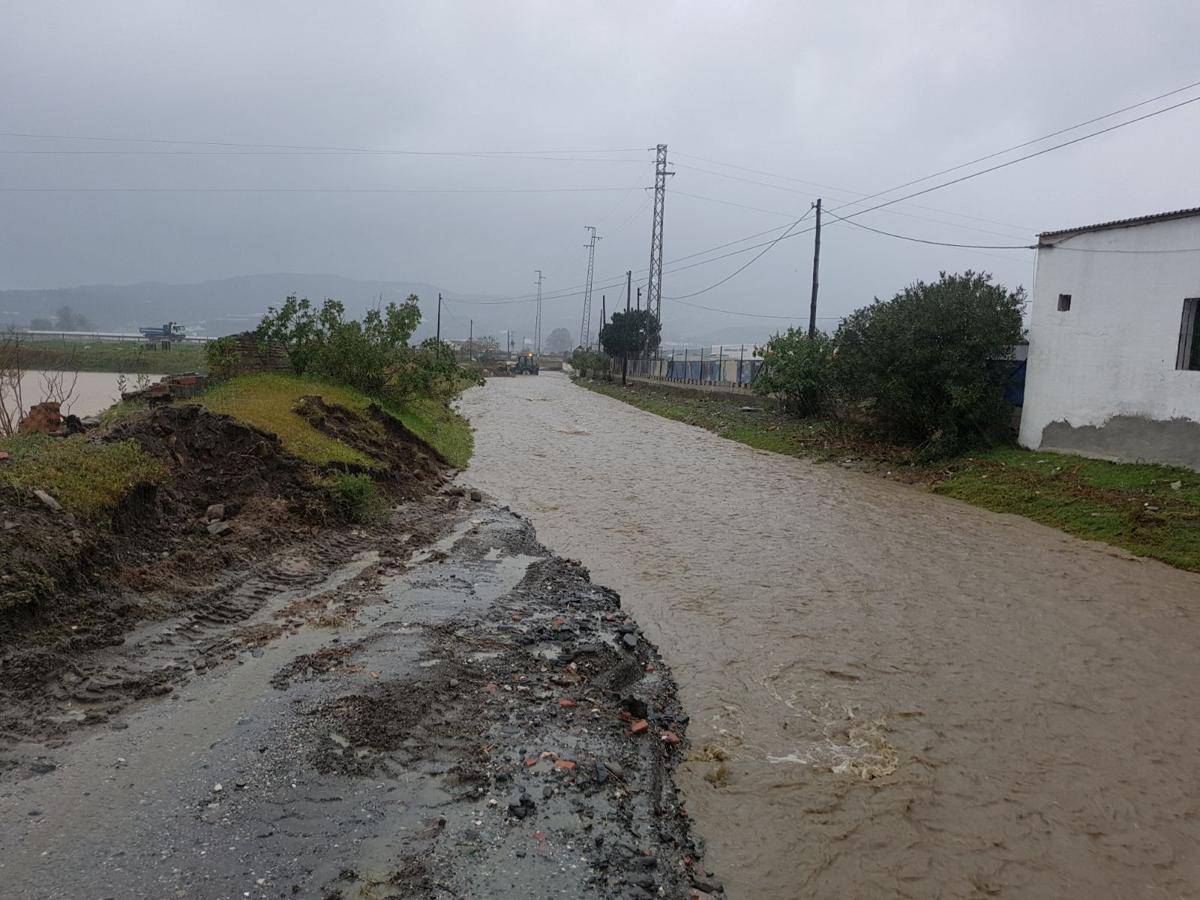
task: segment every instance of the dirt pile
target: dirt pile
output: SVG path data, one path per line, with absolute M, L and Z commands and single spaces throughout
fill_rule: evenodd
M 400 422 L 376 405 L 369 406 L 368 418 L 342 406 L 327 404 L 319 395 L 301 397 L 293 409 L 317 430 L 359 451 L 368 457 L 384 464 L 384 469 L 364 470 L 386 483 L 390 490 L 402 499 L 415 499 L 428 493 L 438 485 L 440 472 L 449 464 Z

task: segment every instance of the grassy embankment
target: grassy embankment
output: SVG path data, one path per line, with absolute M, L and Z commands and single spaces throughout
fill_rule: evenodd
M 0 440 L 0 449 L 10 454 L 12 458 L 0 465 L 0 485 L 45 490 L 68 511 L 86 520 L 93 520 L 111 510 L 134 485 L 145 483 L 157 483 L 167 476 L 166 469 L 132 441 L 96 445 L 80 435 L 64 439 L 33 435 L 17 435 Z
M 28 435 L 0 439 L 0 449 L 12 457 L 0 464 L 0 485 L 44 489 L 70 512 L 92 521 L 108 514 L 135 484 L 161 482 L 168 474 L 163 466 L 130 441 L 108 444 L 98 443 L 82 435 L 65 439 Z M 368 469 L 381 468 L 381 464 L 348 445 L 317 430 L 310 422 L 293 410 L 297 401 L 305 395 L 319 395 L 326 403 L 365 413 L 372 399 L 352 389 L 285 375 L 267 374 L 237 378 L 210 389 L 200 400 L 214 412 L 224 413 L 279 436 L 286 451 L 323 469 L 347 464 Z M 469 424 L 438 399 L 419 397 L 400 407 L 386 409 L 457 468 L 465 467 L 473 450 L 473 437 Z M 126 404 L 117 406 L 103 419 L 107 425 L 139 413 L 145 408 Z
M 124 373 L 132 375 L 140 373 L 171 374 L 206 371 L 207 364 L 204 344 L 188 343 L 174 344 L 170 350 L 151 349 L 145 343 L 109 341 L 84 342 L 70 341 L 29 341 L 22 342 L 21 351 L 22 366 L 32 370 L 57 370 Z
M 671 390 L 638 385 L 623 388 L 614 384 L 579 381 L 582 386 L 656 414 L 712 431 L 724 437 L 759 449 L 801 458 L 851 464 L 998 512 L 1015 513 L 1086 539 L 1105 542 L 1186 569 L 1200 572 L 1200 473 L 1177 467 L 1106 462 L 1070 455 L 1000 446 L 937 462 L 918 461 L 908 449 L 876 443 L 853 426 L 825 420 L 799 420 L 770 410 L 770 403 L 760 397 L 744 401 L 687 397 Z M 762 412 L 743 412 L 741 405 L 761 406 Z
M 277 435 L 287 450 L 302 459 L 320 466 L 339 463 L 350 463 L 372 468 L 377 464 L 358 451 L 317 430 L 305 419 L 292 410 L 302 396 L 319 395 L 326 403 L 342 406 L 363 414 L 376 401 L 351 388 L 283 374 L 263 374 L 236 378 L 213 387 L 200 400 L 212 411 L 227 414 Z M 473 437 L 469 424 L 436 398 L 416 398 L 400 406 L 380 404 L 384 411 L 401 421 L 408 429 L 435 449 L 455 468 L 464 468 L 473 451 Z

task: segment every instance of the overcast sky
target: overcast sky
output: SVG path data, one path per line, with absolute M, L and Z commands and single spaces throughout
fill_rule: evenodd
M 1200 5 L 1193 2 L 755 2 L 271 2 L 6 2 L 0 12 L 0 132 L 215 143 L 159 144 L 2 136 L 0 144 L 0 288 L 153 280 L 185 282 L 263 272 L 329 272 L 356 278 L 429 282 L 453 292 L 507 297 L 532 292 L 535 268 L 546 271 L 546 292 L 574 289 L 585 276 L 584 225 L 599 226 L 596 278 L 612 280 L 648 264 L 653 144 L 668 143 L 673 164 L 666 206 L 664 296 L 690 294 L 716 282 L 750 259 L 751 252 L 671 274 L 672 261 L 791 221 L 821 195 L 828 208 L 1199 80 Z M 1200 204 L 1200 103 L 858 219 L 874 227 L 935 240 L 990 244 L 1029 243 L 1039 230 Z M 930 247 L 880 236 L 827 219 L 822 241 L 821 316 L 831 318 L 943 269 L 983 268 L 1009 285 L 1032 283 L 1033 253 Z M 741 312 L 806 317 L 811 274 L 811 234 L 785 239 L 738 277 L 688 302 Z M 355 188 L 361 192 L 12 192 L 13 188 Z M 669 300 L 663 319 L 773 328 L 784 322 L 705 313 Z M 217 143 L 483 154 L 471 156 L 279 152 Z M 547 325 L 578 323 L 578 297 L 547 302 Z

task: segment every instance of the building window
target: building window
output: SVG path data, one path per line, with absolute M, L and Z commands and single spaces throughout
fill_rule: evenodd
M 1071 302 L 1072 298 L 1070 294 L 1058 294 L 1058 304 L 1057 309 L 1061 312 L 1065 312 L 1071 310 Z
M 1200 312 L 1200 298 L 1184 299 L 1176 368 L 1180 370 L 1200 371 Z

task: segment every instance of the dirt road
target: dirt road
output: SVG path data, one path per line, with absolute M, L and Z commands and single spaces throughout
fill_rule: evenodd
M 477 452 L 466 478 L 532 517 L 546 545 L 589 566 L 596 581 L 616 588 L 672 666 L 691 720 L 692 759 L 679 777 L 713 863 L 732 896 L 756 900 L 804 897 L 1186 897 L 1200 894 L 1200 779 L 1194 767 L 1200 732 L 1195 706 L 1200 674 L 1200 578 L 1019 519 L 994 514 L 870 476 L 759 452 L 580 389 L 560 375 L 495 380 L 467 394 L 461 406 L 477 427 Z

